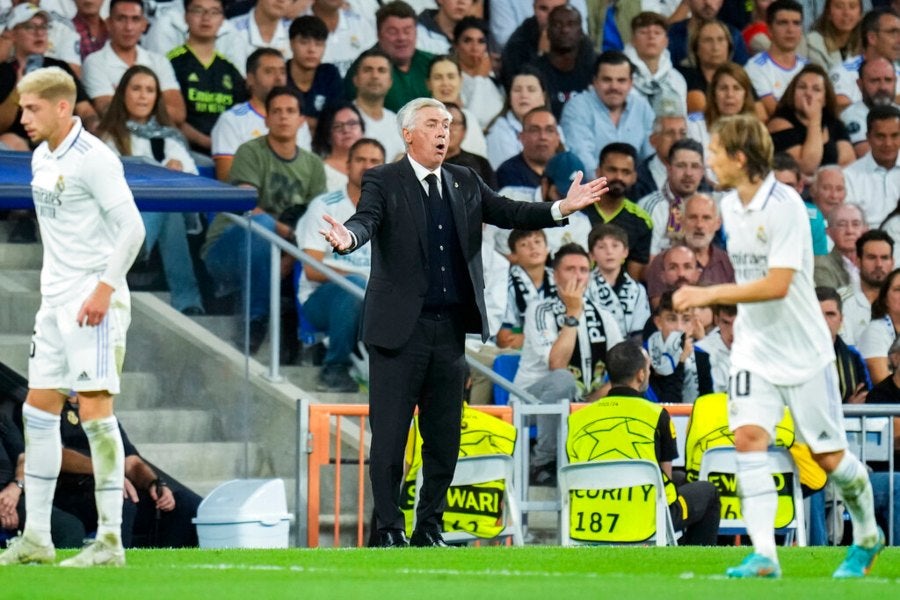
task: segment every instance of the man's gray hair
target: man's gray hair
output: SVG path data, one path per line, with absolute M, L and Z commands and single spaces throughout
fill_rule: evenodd
M 715 217 L 719 217 L 719 205 L 715 198 L 709 194 L 702 192 L 696 192 L 685 200 L 684 201 L 683 210 L 685 213 L 687 209 L 687 205 L 693 201 L 697 201 L 704 200 L 708 202 L 712 205 Z
M 841 175 L 843 180 L 843 170 L 839 165 L 833 164 L 828 165 L 820 166 L 815 172 L 811 178 L 810 177 L 809 185 L 811 188 L 815 186 L 818 180 L 822 174 L 828 171 L 832 171 L 836 172 Z
M 445 114 L 446 118 L 452 122 L 452 116 L 442 102 L 433 98 L 421 97 L 410 101 L 401 108 L 397 115 L 397 122 L 401 139 L 403 138 L 403 129 L 410 130 L 414 129 L 417 124 L 417 115 L 422 109 L 429 108 L 436 108 L 440 110 Z
M 826 215 L 826 219 L 829 225 L 829 226 L 837 221 L 837 217 L 840 212 L 846 209 L 856 210 L 864 224 L 868 227 L 865 212 L 862 206 L 858 204 L 850 202 L 845 202 L 840 204 L 831 211 L 829 215 Z

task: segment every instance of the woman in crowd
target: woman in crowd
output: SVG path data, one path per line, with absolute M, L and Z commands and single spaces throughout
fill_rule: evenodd
M 821 66 L 812 63 L 805 65 L 789 84 L 768 124 L 768 128 L 772 136 L 775 152 L 784 151 L 794 157 L 805 175 L 811 176 L 819 166 L 829 164 L 847 165 L 856 159 L 846 128 L 838 116 L 835 93 L 829 77 Z
M 732 62 L 728 62 L 716 68 L 706 92 L 705 110 L 701 113 L 691 115 L 688 123 L 687 136 L 700 142 L 704 149 L 704 156 L 708 155 L 708 149 L 711 129 L 721 117 L 732 116 L 739 114 L 755 114 L 755 106 L 752 85 L 746 72 L 742 67 Z M 707 169 L 707 176 L 712 183 L 716 181 L 711 169 Z
M 900 332 L 897 328 L 900 324 L 900 269 L 895 269 L 886 277 L 872 306 L 872 320 L 862 333 L 858 341 L 858 349 L 865 360 L 873 383 L 881 382 L 891 374 L 888 359 L 888 351 Z
M 160 90 L 158 78 L 152 70 L 145 66 L 134 65 L 124 73 L 99 128 L 100 137 L 115 151 L 122 156 L 141 157 L 170 169 L 196 174 L 197 170 L 180 133 L 172 124 L 167 114 Z M 147 258 L 157 242 L 171 298 L 172 306 L 187 315 L 204 314 L 203 306 L 186 236 L 185 215 L 177 212 L 141 212 L 146 231 L 143 254 Z
M 462 88 L 462 77 L 459 65 L 447 55 L 434 57 L 429 66 L 426 85 L 433 98 L 445 103 L 452 103 L 461 107 L 468 124 L 466 135 L 461 144 L 462 150 L 486 157 L 487 149 L 485 138 L 478 119 L 474 113 L 466 108 L 461 96 Z
M 496 80 L 488 47 L 489 33 L 485 22 L 472 17 L 465 17 L 457 23 L 454 29 L 453 50 L 462 74 L 462 87 L 461 96 L 463 101 L 478 118 L 478 122 L 469 124 L 484 130 L 495 116 L 502 110 L 504 102 L 503 92 Z
M 312 141 L 312 150 L 322 158 L 324 165 L 326 177 L 326 188 L 329 192 L 343 190 L 348 182 L 347 176 L 349 152 L 350 147 L 359 139 L 363 137 L 365 129 L 365 124 L 358 109 L 352 103 L 343 102 L 324 108 L 317 123 Z
M 522 151 L 522 145 L 518 137 L 522 130 L 521 119 L 532 109 L 550 104 L 546 87 L 539 72 L 534 68 L 526 66 L 513 76 L 503 109 L 489 126 L 486 134 L 487 148 L 487 157 L 494 169 L 498 168 L 500 164 Z
M 861 40 L 862 0 L 825 0 L 824 12 L 819 15 L 807 37 L 808 49 L 808 57 L 810 61 L 821 66 L 827 71 L 842 64 L 845 60 L 862 53 Z
M 469 125 L 465 115 L 460 107 L 452 103 L 447 103 L 446 106 L 452 117 L 450 128 L 450 136 L 444 162 L 458 165 L 467 166 L 473 169 L 491 189 L 498 190 L 496 175 L 487 159 L 482 156 L 461 150 L 460 144 L 464 138 Z
M 701 23 L 689 38 L 689 55 L 690 65 L 676 66 L 684 77 L 688 86 L 687 107 L 689 113 L 705 111 L 707 88 L 716 69 L 720 66 L 732 60 L 734 49 L 734 43 L 727 25 L 717 20 L 712 20 Z

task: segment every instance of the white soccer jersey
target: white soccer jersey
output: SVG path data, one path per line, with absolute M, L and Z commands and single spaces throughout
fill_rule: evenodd
M 808 59 L 795 54 L 796 61 L 792 67 L 785 67 L 775 62 L 767 51 L 753 56 L 744 67 L 758 96 L 762 98 L 768 96 L 773 97 L 776 102 L 780 100 L 787 86 L 797 73 L 808 63 Z
M 256 111 L 249 102 L 244 102 L 233 107 L 220 115 L 211 132 L 211 156 L 233 156 L 240 145 L 267 133 L 268 129 L 265 123 L 265 117 Z M 297 134 L 297 146 L 309 151 L 311 147 L 311 137 L 308 124 L 304 122 Z
M 328 34 L 325 51 L 321 62 L 333 64 L 337 67 L 342 77 L 345 77 L 352 64 L 361 53 L 375 45 L 377 41 L 375 30 L 365 18 L 350 8 L 345 8 L 340 11 L 336 29 Z M 313 14 L 311 7 L 305 14 Z
M 126 64 L 112 49 L 109 40 L 101 49 L 91 54 L 84 59 L 82 82 L 88 95 L 92 100 L 98 97 L 112 96 L 122 76 L 131 65 Z M 164 56 L 147 50 L 140 46 L 136 46 L 137 53 L 135 63 L 150 68 L 158 77 L 161 91 L 181 90 L 171 64 Z
M 228 21 L 233 28 L 238 32 L 239 36 L 246 45 L 247 55 L 259 48 L 269 47 L 278 50 L 287 61 L 293 56 L 288 33 L 290 24 L 290 19 L 281 19 L 278 24 L 271 40 L 267 42 L 263 39 L 255 20 L 255 9 L 250 12 L 233 18 Z
M 833 68 L 829 72 L 829 76 L 832 82 L 834 89 L 836 95 L 841 95 L 847 97 L 852 104 L 862 100 L 862 96 L 857 83 L 859 68 L 862 62 L 862 56 L 856 56 Z M 897 79 L 895 89 L 895 95 L 900 95 L 900 68 L 895 63 L 895 70 L 897 74 Z
M 43 263 L 41 275 L 41 292 L 46 302 L 52 305 L 63 303 L 75 291 L 83 288 L 87 278 L 94 277 L 104 272 L 114 249 L 115 233 L 103 216 L 121 203 L 135 202 L 126 181 L 121 161 L 104 143 L 84 129 L 80 120 L 76 118 L 74 127 L 54 152 L 45 141 L 34 151 L 32 159 L 32 194 L 43 243 Z
M 770 172 L 748 206 L 743 206 L 736 191 L 729 191 L 722 200 L 722 216 L 727 238 L 728 254 L 734 267 L 736 282 L 742 284 L 764 278 L 770 268 L 788 268 L 795 271 L 786 298 L 754 303 L 740 303 L 735 325 L 735 338 L 731 355 L 732 372 L 748 370 L 777 385 L 794 385 L 807 381 L 835 358 L 831 338 L 814 291 L 812 239 L 808 217 L 803 202 L 795 190 L 776 181 Z
M 371 265 L 371 244 L 366 244 L 349 254 L 339 254 L 334 252 L 332 247 L 318 231 L 325 226 L 324 215 L 328 215 L 340 222 L 344 222 L 355 214 L 356 207 L 344 190 L 323 194 L 313 199 L 296 226 L 296 237 L 299 248 L 303 250 L 317 250 L 325 253 L 322 262 L 327 266 L 349 273 L 359 274 L 368 279 Z M 302 305 L 310 296 L 322 283 L 308 280 L 305 269 L 299 283 L 298 298 Z

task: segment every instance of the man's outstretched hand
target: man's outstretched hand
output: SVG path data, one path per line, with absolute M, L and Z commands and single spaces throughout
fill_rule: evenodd
M 583 171 L 578 171 L 575 175 L 565 199 L 564 198 L 559 207 L 561 212 L 564 217 L 580 210 L 600 200 L 603 194 L 608 191 L 607 182 L 606 177 L 601 177 L 583 184 L 582 185 Z
M 320 229 L 319 232 L 334 249 L 338 251 L 344 251 L 349 249 L 352 245 L 352 237 L 344 225 L 333 218 L 329 215 L 325 214 L 322 218 L 330 225 L 329 229 Z

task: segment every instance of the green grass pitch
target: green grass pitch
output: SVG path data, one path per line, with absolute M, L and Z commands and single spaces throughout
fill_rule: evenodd
M 829 575 L 844 556 L 845 548 L 780 548 L 784 576 L 780 581 L 724 579 L 724 569 L 741 561 L 748 548 L 546 547 L 519 548 L 497 547 L 436 549 L 148 550 L 134 550 L 127 553 L 128 567 L 79 570 L 33 565 L 0 568 L 0 598 L 59 599 L 67 600 L 121 598 L 129 600 L 157 599 L 246 600 L 333 598 L 392 600 L 400 598 L 474 600 L 478 599 L 609 600 L 694 598 L 716 600 L 817 598 L 892 599 L 900 598 L 900 549 L 888 548 L 882 554 L 869 577 L 856 581 L 833 581 Z M 61 559 L 74 552 L 58 552 Z

